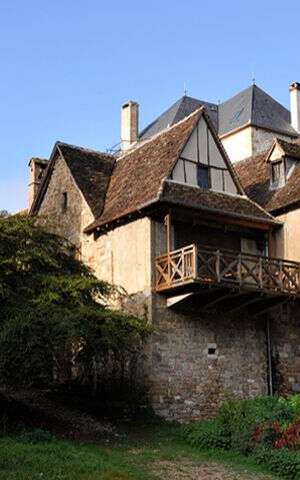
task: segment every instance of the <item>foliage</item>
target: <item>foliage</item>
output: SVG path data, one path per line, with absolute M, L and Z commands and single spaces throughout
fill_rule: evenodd
M 183 436 L 188 443 L 203 449 L 209 448 L 220 449 L 225 449 L 253 456 L 259 464 L 266 466 L 273 472 L 289 479 L 300 478 L 300 395 L 294 395 L 288 398 L 272 397 L 260 397 L 249 400 L 231 400 L 224 403 L 221 407 L 215 419 L 203 422 L 197 422 L 183 429 Z
M 280 475 L 280 478 L 293 479 L 300 478 L 300 457 L 299 453 L 293 452 L 285 448 L 281 450 L 272 449 L 266 446 L 260 446 L 254 450 L 253 454 L 258 464 L 266 466 L 274 473 Z
M 179 433 L 181 427 L 175 424 L 157 422 L 147 423 L 143 422 L 131 423 L 126 426 L 126 434 L 122 434 L 123 430 L 119 430 L 117 438 L 107 438 L 99 439 L 96 445 L 54 439 L 46 442 L 30 443 L 19 436 L 0 438 L 0 480 L 33 480 L 37 479 L 58 480 L 149 480 L 155 478 L 176 478 L 183 469 L 185 475 L 191 478 L 197 477 L 196 472 L 203 463 L 206 471 L 212 461 L 212 472 L 219 477 L 217 472 L 224 473 L 224 477 L 229 478 L 245 477 L 260 478 L 259 473 L 268 473 L 264 468 L 258 465 L 251 458 L 222 450 L 214 451 L 201 451 L 183 443 Z M 166 460 L 169 466 L 166 471 Z M 239 474 L 242 470 L 244 475 Z
M 288 421 L 291 417 L 291 410 L 287 402 L 283 399 L 276 397 L 259 397 L 255 399 L 245 400 L 229 400 L 222 405 L 217 418 L 223 428 L 230 436 L 230 440 L 231 448 L 240 452 L 245 453 L 253 449 L 253 435 L 258 424 L 263 425 L 278 421 L 281 422 Z M 264 435 L 267 442 L 268 434 L 265 430 Z
M 183 429 L 185 437 L 189 444 L 202 448 L 213 448 L 228 449 L 230 446 L 230 437 L 226 431 L 223 428 L 218 421 L 212 421 L 208 420 L 208 421 L 197 422 L 197 423 L 188 425 Z
M 97 279 L 85 265 L 75 258 L 75 250 L 66 240 L 48 231 L 26 216 L 16 215 L 0 219 L 0 379 L 4 384 L 31 385 L 50 385 L 55 379 L 61 382 L 69 381 L 75 369 L 81 381 L 86 383 L 91 382 L 97 387 L 97 372 L 100 364 L 105 365 L 107 359 L 113 356 L 125 362 L 132 357 L 135 361 L 141 352 L 141 347 L 149 332 L 145 322 L 127 314 L 110 309 L 107 305 L 109 297 L 113 291 L 113 287 Z

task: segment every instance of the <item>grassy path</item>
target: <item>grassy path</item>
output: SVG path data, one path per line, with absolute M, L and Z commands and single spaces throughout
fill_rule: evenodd
M 48 442 L 29 443 L 20 437 L 1 437 L 0 442 L 0 480 L 155 480 L 274 480 L 274 476 L 269 475 L 247 458 L 227 453 L 200 452 L 184 444 L 178 434 L 179 428 L 175 426 L 165 425 L 136 425 L 129 428 L 124 427 L 118 437 L 99 440 L 98 444 L 82 444 L 61 440 L 55 440 Z

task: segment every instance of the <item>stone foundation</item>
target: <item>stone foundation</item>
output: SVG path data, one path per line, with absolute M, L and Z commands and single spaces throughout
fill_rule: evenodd
M 153 325 L 155 330 L 149 350 L 147 365 L 147 382 L 155 412 L 169 420 L 186 421 L 212 417 L 225 399 L 234 397 L 239 398 L 247 398 L 267 394 L 267 359 L 265 325 L 264 319 L 257 320 L 245 317 L 228 318 L 224 315 L 216 314 L 205 315 L 200 313 L 197 318 L 183 315 L 166 308 L 166 299 L 160 295 L 154 295 L 153 304 Z

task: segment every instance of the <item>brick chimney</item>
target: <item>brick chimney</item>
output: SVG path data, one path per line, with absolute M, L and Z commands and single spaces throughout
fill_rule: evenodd
M 289 89 L 290 93 L 290 98 L 291 120 L 291 124 L 294 129 L 298 132 L 300 133 L 300 83 L 296 82 L 295 82 L 290 85 Z
M 122 106 L 121 113 L 121 147 L 122 151 L 125 151 L 131 148 L 131 147 L 138 139 L 139 107 L 138 103 L 133 101 L 128 101 Z
M 46 168 L 48 164 L 48 160 L 37 158 L 31 158 L 28 165 L 29 169 L 29 173 L 28 196 L 28 209 L 30 210 L 32 204 L 36 195 L 40 185 Z

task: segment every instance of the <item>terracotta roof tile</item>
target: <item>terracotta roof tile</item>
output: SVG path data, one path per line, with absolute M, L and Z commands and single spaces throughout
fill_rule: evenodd
M 160 200 L 170 203 L 184 206 L 201 210 L 224 214 L 224 215 L 248 218 L 250 218 L 254 220 L 274 222 L 274 218 L 254 202 L 245 196 L 239 195 L 234 195 L 208 190 L 203 190 L 198 187 L 193 187 L 171 181 L 165 181 L 164 188 Z
M 267 161 L 267 152 L 253 158 L 245 159 L 234 166 L 247 195 L 268 211 L 274 214 L 279 213 L 283 209 L 291 208 L 291 206 L 300 202 L 300 162 L 297 161 L 294 169 L 286 184 L 282 187 L 274 190 L 270 189 L 270 167 Z M 285 152 L 298 152 L 298 145 L 292 143 L 288 146 L 288 142 L 284 142 L 285 148 Z M 281 146 L 284 141 L 280 140 Z

